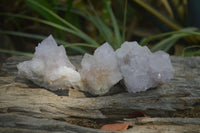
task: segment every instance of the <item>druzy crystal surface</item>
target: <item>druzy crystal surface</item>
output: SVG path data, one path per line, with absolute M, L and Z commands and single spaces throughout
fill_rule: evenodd
M 57 46 L 57 44 L 51 35 L 49 37 L 44 40 L 40 43 L 38 45 L 35 50 L 34 56 L 31 60 L 20 63 L 17 65 L 18 71 L 18 75 L 22 77 L 30 80 L 36 84 L 42 87 L 44 87 L 51 90 L 63 89 L 67 89 L 69 87 L 74 87 L 74 88 L 78 87 L 81 83 L 81 79 L 80 75 L 76 70 L 75 72 L 75 68 L 71 63 L 68 58 L 66 54 L 65 48 L 61 45 L 62 46 Z
M 137 42 L 124 42 L 118 50 L 116 51 L 119 62 L 120 69 L 122 73 L 124 79 L 124 83 L 127 88 L 128 92 L 133 93 L 147 90 L 147 89 L 158 86 L 160 84 L 162 84 L 168 82 L 174 75 L 174 70 L 173 68 L 168 54 L 162 51 L 158 51 L 154 53 L 150 53 L 152 52 L 145 46 L 144 47 L 140 46 Z
M 79 71 L 83 80 L 83 82 L 85 85 L 85 91 L 87 91 L 94 95 L 102 95 L 108 92 L 110 88 L 122 79 L 122 76 L 119 68 L 118 65 L 116 57 L 116 54 L 113 49 L 108 43 L 104 43 L 103 45 L 99 47 L 95 50 L 94 55 L 85 54 L 83 58 L 81 63 L 82 69 Z

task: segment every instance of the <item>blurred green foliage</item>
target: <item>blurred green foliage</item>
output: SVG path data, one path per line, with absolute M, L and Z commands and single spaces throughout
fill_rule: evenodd
M 200 33 L 198 28 L 200 28 L 198 24 L 193 21 L 200 21 L 200 16 L 196 13 L 199 9 L 195 7 L 200 1 L 194 0 L 193 2 L 185 0 L 123 0 L 125 1 L 117 0 L 103 0 L 98 2 L 90 0 L 85 1 L 81 0 L 23 0 L 13 1 L 14 4 L 13 9 L 8 6 L 6 8 L 3 4 L 8 4 L 8 1 L 2 0 L 2 10 L 0 14 L 4 19 L 0 24 L 1 26 L 0 33 L 4 35 L 8 35 L 15 39 L 18 35 L 18 39 L 29 38 L 40 41 L 50 34 L 53 34 L 59 44 L 67 48 L 68 54 L 81 54 L 87 52 L 91 52 L 103 43 L 107 42 L 112 45 L 115 50 L 125 41 L 139 41 L 141 45 L 148 45 L 152 51 L 163 50 L 175 55 L 185 55 L 189 56 L 194 55 L 199 55 L 200 51 L 198 46 Z M 22 49 L 29 46 L 18 46 L 21 45 L 27 45 L 22 43 L 15 46 L 18 48 L 8 48 L 5 46 L 0 49 L 0 52 L 19 55 L 32 56 L 28 52 L 32 50 Z M 24 43 L 29 42 L 35 45 L 29 48 L 32 48 L 36 45 L 38 41 L 32 41 L 25 39 Z

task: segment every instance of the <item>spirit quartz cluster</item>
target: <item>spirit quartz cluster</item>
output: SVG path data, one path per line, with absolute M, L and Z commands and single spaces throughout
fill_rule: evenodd
M 28 79 L 32 81 L 36 84 L 42 87 L 52 90 L 62 89 L 66 89 L 70 87 L 77 88 L 88 92 L 94 95 L 102 95 L 108 92 L 113 85 L 117 84 L 123 78 L 124 83 L 127 88 L 128 92 L 133 93 L 143 91 L 167 82 L 173 77 L 174 71 L 168 54 L 162 51 L 158 51 L 153 53 L 145 46 L 143 47 L 137 44 L 137 42 L 124 42 L 120 48 L 115 51 L 111 47 L 107 42 L 95 50 L 94 55 L 85 54 L 82 60 L 81 65 L 82 68 L 78 71 L 76 71 L 74 66 L 72 65 L 67 56 L 65 50 L 63 46 L 58 46 L 51 35 L 41 42 L 36 49 L 34 56 L 32 60 L 23 62 L 18 65 L 18 74 L 22 77 Z
M 104 43 L 104 44 L 95 50 L 94 55 L 85 54 L 82 60 L 81 64 L 82 68 L 80 71 L 80 73 L 86 88 L 89 93 L 96 95 L 101 95 L 107 93 L 112 86 L 119 82 L 122 78 L 122 76 L 120 70 L 118 66 L 117 57 L 116 59 L 116 54 L 113 49 L 108 43 Z
M 58 46 L 52 36 L 50 35 L 49 37 L 44 40 L 40 43 L 38 45 L 35 49 L 34 57 L 29 61 L 22 62 L 17 65 L 18 71 L 19 76 L 30 80 L 39 86 L 47 88 L 51 90 L 66 89 L 70 87 L 72 87 L 76 88 L 80 86 L 81 80 L 80 74 L 76 71 L 74 66 L 71 63 L 68 58 L 66 54 L 65 48 L 61 45 L 62 46 Z
M 174 70 L 171 64 L 170 58 L 168 54 L 162 51 L 158 51 L 154 53 L 150 53 L 152 52 L 145 46 L 144 47 L 140 46 L 137 42 L 124 42 L 118 50 L 116 51 L 119 63 L 119 66 L 121 71 L 124 78 L 125 85 L 127 88 L 128 92 L 135 92 L 144 91 L 150 88 L 155 87 L 161 84 L 168 82 L 174 75 Z

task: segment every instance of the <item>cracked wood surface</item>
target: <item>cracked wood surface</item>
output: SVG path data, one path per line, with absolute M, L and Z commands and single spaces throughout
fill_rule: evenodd
M 123 87 L 119 85 L 114 87 L 110 93 L 104 96 L 98 97 L 92 97 L 82 92 L 72 89 L 68 91 L 59 91 L 55 93 L 39 87 L 30 82 L 16 77 L 17 73 L 16 65 L 17 63 L 30 59 L 25 57 L 11 57 L 2 65 L 0 81 L 0 130 L 5 131 L 11 131 L 18 130 L 21 132 L 28 132 L 37 128 L 38 132 L 59 131 L 63 131 L 79 132 L 84 131 L 93 132 L 97 132 L 98 130 L 80 127 L 59 120 L 71 117 L 75 117 L 97 119 L 118 119 L 129 118 L 131 113 L 134 111 L 139 111 L 154 118 L 149 119 L 144 117 L 142 124 L 137 121 L 134 126 L 126 131 L 149 131 L 156 131 L 156 129 L 163 131 L 166 129 L 170 129 L 170 131 L 191 131 L 195 132 L 200 130 L 200 124 L 195 123 L 196 121 L 200 121 L 200 67 L 200 57 L 171 57 L 173 65 L 175 69 L 175 77 L 168 83 L 156 88 L 149 89 L 148 91 L 132 94 L 127 93 Z M 70 58 L 73 64 L 77 67 L 79 67 L 81 56 L 74 56 Z M 184 117 L 192 117 L 190 118 L 175 118 L 181 113 L 185 111 L 193 112 Z M 15 123 L 15 120 L 22 122 L 24 126 Z M 149 129 L 149 125 L 157 128 Z M 189 121 L 186 123 L 180 123 L 180 121 Z M 40 122 L 45 124 L 39 127 Z M 188 124 L 194 127 L 189 129 Z M 148 122 L 144 121 L 146 119 L 150 120 Z M 166 117 L 174 117 L 174 119 Z M 162 120 L 162 124 L 158 124 Z M 53 128 L 47 128 L 51 126 Z

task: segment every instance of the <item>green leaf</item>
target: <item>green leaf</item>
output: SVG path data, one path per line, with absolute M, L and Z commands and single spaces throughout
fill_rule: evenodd
M 161 14 L 160 11 L 157 10 L 147 3 L 147 1 L 141 0 L 133 0 L 133 1 L 143 8 L 154 16 L 164 23 L 170 27 L 175 30 L 179 30 L 183 28 L 182 27 L 172 20 L 164 15 L 165 14 Z
M 181 34 L 175 34 L 170 37 L 167 38 L 154 45 L 154 46 L 150 49 L 154 52 L 158 50 L 161 50 L 168 51 L 180 38 L 188 36 L 190 34 L 183 33 L 179 33 Z
M 33 57 L 33 54 L 24 52 L 14 51 L 10 50 L 0 49 L 0 52 L 3 53 L 15 55 L 19 55 L 24 56 Z
M 162 50 L 167 51 L 181 38 L 188 36 L 195 35 L 200 35 L 200 33 L 198 32 L 194 32 L 198 29 L 196 28 L 187 28 L 183 29 L 179 31 L 171 32 L 162 34 L 152 37 L 151 36 L 149 40 L 148 38 L 148 41 L 160 38 L 160 37 L 164 37 L 170 35 L 171 35 L 171 36 L 165 39 L 164 39 L 158 43 L 154 45 L 151 49 L 153 52 L 158 50 Z M 144 44 L 144 41 L 143 42 Z
M 79 47 L 76 46 L 90 47 L 93 48 L 97 48 L 97 47 L 91 44 L 81 43 L 70 43 L 57 39 L 55 39 L 58 44 L 62 45 L 67 48 L 71 48 L 79 52 L 79 53 L 83 53 L 87 52 L 87 51 Z M 42 40 L 43 40 L 47 37 L 45 36 L 32 34 L 20 32 L 10 31 L 4 31 L 0 30 L 0 33 L 3 34 L 7 34 L 17 36 L 29 38 L 33 39 Z
M 105 40 L 101 40 L 104 41 L 108 42 L 111 45 L 113 46 L 114 44 L 113 39 L 113 35 L 111 29 L 104 23 L 95 10 L 92 5 L 90 1 L 89 2 L 90 6 L 92 10 L 95 14 L 95 16 L 93 15 L 89 12 L 82 10 L 76 10 L 75 14 L 76 13 L 79 13 L 77 14 L 83 17 L 95 25 L 98 30 L 99 30 L 100 34 Z
M 126 41 L 125 40 L 126 26 L 127 12 L 127 0 L 125 0 L 124 14 L 123 22 L 123 26 L 122 37 L 122 42 Z
M 59 16 L 55 13 L 44 6 L 40 4 L 39 0 L 35 1 L 36 0 L 25 0 L 31 4 L 35 7 L 40 8 L 40 10 L 41 10 L 52 17 L 52 19 L 56 19 L 54 20 L 61 22 L 59 23 L 55 23 L 54 21 L 48 22 L 44 20 L 42 20 L 40 19 L 41 20 L 39 21 L 44 23 L 50 25 L 50 23 L 54 25 L 54 26 L 57 25 L 56 27 L 58 28 L 58 26 L 60 27 L 64 27 L 64 25 L 70 28 L 64 28 L 69 30 L 67 31 L 71 31 L 70 32 L 80 36 L 80 38 L 84 38 L 83 39 L 88 41 L 90 43 L 94 45 L 99 46 L 99 44 L 93 39 L 79 29 L 77 28 L 73 25 L 64 19 Z M 35 19 L 31 19 L 34 20 L 39 20 L 39 19 L 33 18 Z M 64 24 L 63 26 L 61 25 L 60 24 L 60 23 Z
M 99 45 L 101 44 L 99 44 L 93 39 L 86 34 L 82 32 L 78 32 L 64 26 L 56 23 L 52 22 L 37 18 L 27 16 L 18 14 L 13 14 L 5 13 L 7 14 L 3 13 L 3 15 L 12 16 L 18 17 L 19 18 L 31 20 L 39 22 L 53 27 L 59 29 L 70 33 L 74 35 L 83 39 L 89 43 L 96 46 L 97 48 Z
M 105 3 L 108 11 L 109 13 L 113 24 L 114 30 L 116 41 L 115 43 L 117 44 L 117 47 L 114 48 L 120 47 L 120 46 L 122 43 L 120 32 L 119 27 L 117 23 L 117 21 L 115 17 L 109 2 L 106 0 L 104 0 Z
M 181 30 L 177 31 L 170 32 L 164 33 L 149 37 L 140 41 L 140 45 L 142 45 L 143 46 L 148 44 L 148 43 L 157 39 L 160 39 L 164 37 L 176 34 L 186 33 L 187 34 L 196 35 L 200 35 L 200 33 L 198 32 L 194 32 L 198 30 L 197 28 L 191 27 L 187 27 L 189 28 L 185 28 Z
M 64 45 L 64 47 L 68 48 L 68 47 L 81 46 L 85 47 L 98 48 L 95 46 L 90 44 L 82 43 L 69 43 L 68 45 Z
M 88 20 L 92 22 L 97 28 L 99 30 L 100 34 L 105 40 L 107 42 L 111 45 L 113 45 L 113 41 L 112 37 L 113 39 L 111 30 L 107 25 L 106 26 L 104 22 L 102 22 L 102 20 L 97 16 L 92 16 L 91 14 L 87 14 L 89 15 L 85 17 L 88 17 Z
M 200 54 L 200 49 L 199 48 L 200 46 L 192 46 L 190 47 L 186 47 L 183 52 L 183 56 L 199 56 Z M 195 48 L 197 50 L 193 51 L 185 51 L 191 48 Z
M 43 7 L 42 9 L 41 7 L 36 5 L 36 4 L 32 3 L 32 1 L 30 0 L 24 0 L 24 2 L 34 10 L 37 12 L 47 20 L 52 22 L 59 23 L 61 22 L 59 21 L 58 20 L 53 18 L 52 15 L 45 11 Z M 55 8 L 51 7 L 53 6 L 49 4 L 51 3 L 46 0 L 33 0 L 36 2 L 34 3 L 38 3 L 42 6 L 50 10 L 55 13 L 55 11 L 56 13 Z
M 67 6 L 65 16 L 65 20 L 68 20 L 71 10 L 73 2 L 73 0 L 67 0 Z

